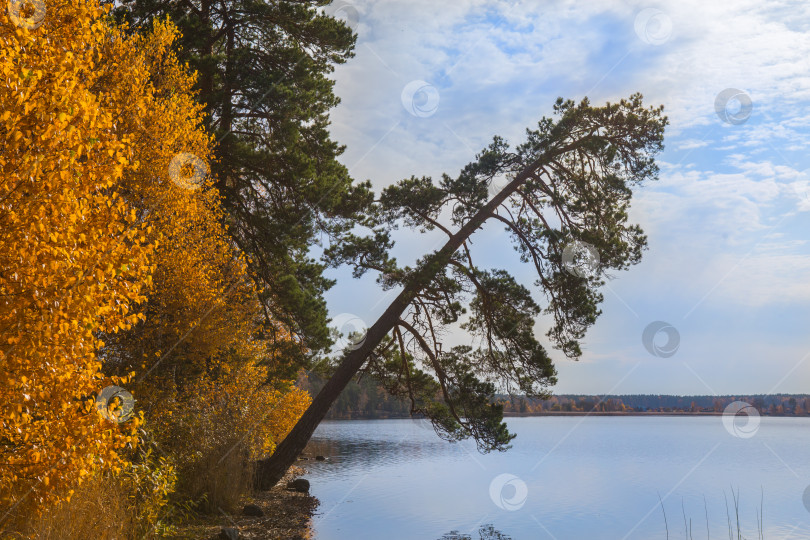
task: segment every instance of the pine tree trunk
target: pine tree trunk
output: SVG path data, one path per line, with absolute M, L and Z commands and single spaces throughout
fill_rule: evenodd
M 343 390 L 362 366 L 373 350 L 393 328 L 421 286 L 416 286 L 416 280 L 403 290 L 374 324 L 368 330 L 362 342 L 357 348 L 348 352 L 337 369 L 317 395 L 311 404 L 287 436 L 277 448 L 271 457 L 257 462 L 256 475 L 256 488 L 263 490 L 270 489 L 278 482 L 303 450 L 317 426 L 323 419 L 331 406 Z M 424 283 L 424 279 L 417 282 Z

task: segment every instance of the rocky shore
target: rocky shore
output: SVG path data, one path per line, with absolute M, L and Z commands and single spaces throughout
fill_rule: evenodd
M 305 492 L 288 488 L 288 484 L 306 472 L 302 467 L 292 466 L 282 480 L 270 490 L 253 494 L 246 503 L 242 511 L 229 515 L 212 516 L 209 522 L 182 527 L 175 539 L 229 540 L 303 540 L 311 538 L 311 518 L 319 503 L 317 499 Z

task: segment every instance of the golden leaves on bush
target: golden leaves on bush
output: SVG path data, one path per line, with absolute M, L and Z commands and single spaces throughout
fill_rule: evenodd
M 72 487 L 99 472 L 123 470 L 123 450 L 137 444 L 136 428 L 144 421 L 142 412 L 126 423 L 109 422 L 94 410 L 96 395 L 108 385 L 124 385 L 146 409 L 157 430 L 210 435 L 212 445 L 224 430 L 243 433 L 253 455 L 272 450 L 308 405 L 309 396 L 288 384 L 259 388 L 269 362 L 261 337 L 266 328 L 250 275 L 222 224 L 225 220 L 216 190 L 210 184 L 211 137 L 203 130 L 203 108 L 194 99 L 194 79 L 170 51 L 178 32 L 168 23 L 157 22 L 149 34 L 129 36 L 113 24 L 98 0 L 54 0 L 38 24 L 16 24 L 13 17 L 31 19 L 35 14 L 0 11 L 0 300 L 0 452 L 0 514 L 21 504 L 69 499 Z M 206 417 L 170 400 L 192 394 L 198 407 L 212 407 Z M 163 384 L 180 377 L 186 389 Z M 257 412 L 267 412 L 266 422 L 256 423 Z M 281 326 L 271 330 L 290 340 Z M 119 375 L 106 378 L 103 366 Z
M 207 156 L 209 139 L 199 125 L 200 109 L 190 94 L 191 78 L 167 82 L 179 84 L 172 96 L 156 91 L 156 61 L 166 57 L 177 32 L 162 23 L 149 35 L 129 38 L 111 24 L 99 2 L 60 1 L 50 2 L 40 28 L 15 24 L 13 11 L 0 11 L 0 269 L 0 399 L 0 510 L 24 501 L 41 502 L 69 492 L 69 487 L 99 468 L 108 470 L 120 466 L 120 450 L 137 442 L 134 432 L 140 419 L 121 425 L 103 421 L 92 406 L 98 391 L 111 384 L 126 384 L 127 377 L 103 377 L 99 352 L 105 345 L 99 336 L 128 331 L 145 317 L 137 308 L 145 301 L 154 268 L 158 238 L 126 183 L 147 165 L 163 167 L 143 172 L 142 179 L 169 188 L 168 162 L 183 147 Z M 175 193 L 162 203 L 168 206 L 184 204 L 188 195 Z M 177 68 L 165 76 L 179 78 Z

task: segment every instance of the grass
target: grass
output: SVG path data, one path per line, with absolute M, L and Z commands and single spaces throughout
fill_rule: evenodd
M 90 538 L 124 540 L 135 538 L 136 522 L 137 517 L 136 510 L 129 500 L 129 491 L 120 479 L 98 475 L 86 481 L 76 489 L 71 499 L 35 517 L 26 524 L 25 534 L 19 536 L 41 540 L 82 540 Z
M 729 508 L 727 495 L 724 490 L 724 496 L 726 508 L 727 528 L 729 540 L 748 540 L 743 536 L 740 521 L 739 507 L 740 503 L 739 489 L 735 492 L 732 486 L 731 491 L 733 501 L 734 517 L 732 521 L 732 515 Z M 757 520 L 757 540 L 764 540 L 764 516 L 763 512 L 764 504 L 764 491 L 762 491 L 760 504 L 758 512 L 756 516 Z M 686 540 L 693 540 L 692 527 L 692 518 L 687 519 L 686 512 L 682 502 L 682 509 L 684 524 L 684 532 Z M 704 504 L 707 540 L 711 540 L 710 531 L 708 509 L 705 497 L 704 495 Z M 659 499 L 664 519 L 666 534 L 666 538 L 669 539 L 669 530 L 666 512 L 660 494 Z

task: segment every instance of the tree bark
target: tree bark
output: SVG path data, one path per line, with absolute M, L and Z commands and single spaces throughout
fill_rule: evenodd
M 525 168 L 503 189 L 454 234 L 421 268 L 368 331 L 360 346 L 346 354 L 337 369 L 287 436 L 269 458 L 257 461 L 255 486 L 261 490 L 268 490 L 278 482 L 304 449 L 317 426 L 323 419 L 331 406 L 346 386 L 387 334 L 395 327 L 402 314 L 416 296 L 449 262 L 452 256 L 475 231 L 480 228 L 500 204 L 538 169 L 551 159 L 575 146 L 574 142 L 560 149 L 549 151 Z

